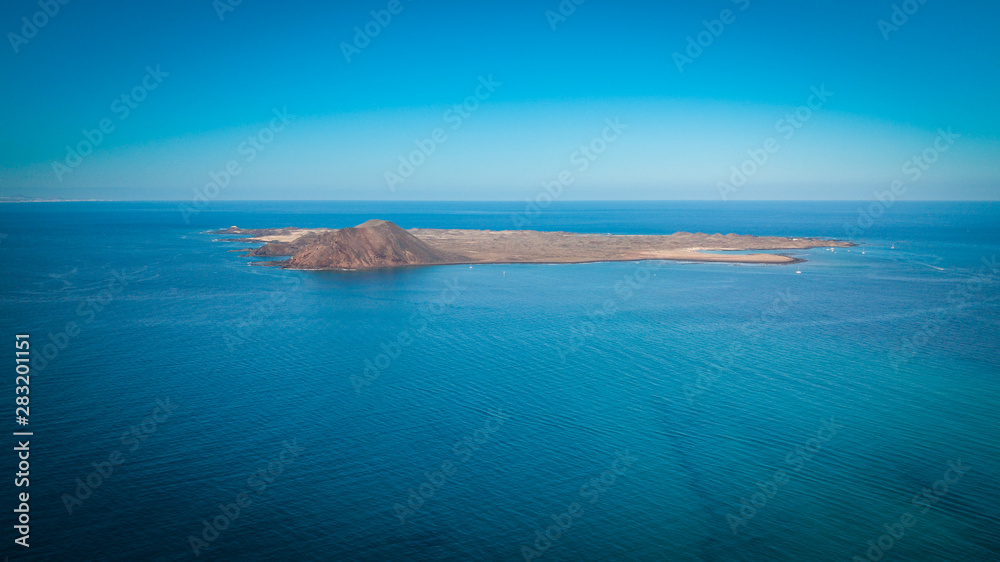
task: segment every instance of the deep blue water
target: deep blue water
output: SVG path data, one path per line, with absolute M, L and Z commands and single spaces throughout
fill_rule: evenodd
M 659 263 L 459 266 L 348 273 L 287 271 L 251 266 L 205 230 L 229 227 L 342 227 L 381 217 L 411 227 L 509 229 L 522 203 L 214 203 L 186 223 L 174 203 L 0 204 L 0 312 L 11 366 L 15 333 L 30 333 L 35 362 L 31 380 L 30 550 L 13 545 L 16 455 L 6 454 L 4 554 L 15 560 L 195 560 L 189 536 L 203 540 L 204 520 L 226 526 L 199 555 L 202 560 L 525 560 L 523 546 L 535 560 L 852 560 L 882 540 L 882 560 L 1000 560 L 1000 272 L 984 268 L 1000 254 L 1000 206 L 988 204 L 898 203 L 864 230 L 859 248 L 793 252 L 809 261 L 791 266 Z M 864 203 L 564 203 L 533 217 L 532 227 L 545 230 L 647 234 L 688 231 L 842 238 Z M 77 489 L 96 469 L 117 451 L 120 463 L 94 488 Z M 242 491 L 249 502 L 232 521 L 220 518 Z M 150 421 L 159 400 L 174 410 Z M 14 373 L 3 386 L 13 409 Z

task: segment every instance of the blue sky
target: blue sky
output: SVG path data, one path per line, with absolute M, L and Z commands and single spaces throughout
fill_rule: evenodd
M 834 3 L 738 0 L 691 3 L 587 0 L 581 4 L 555 1 L 430 2 L 421 0 L 328 2 L 246 0 L 229 10 L 227 0 L 182 0 L 160 4 L 69 1 L 49 17 L 37 1 L 9 0 L 0 9 L 0 23 L 6 39 L 0 50 L 0 108 L 5 132 L 0 151 L 0 196 L 190 200 L 194 191 L 215 180 L 224 199 L 523 200 L 565 174 L 564 199 L 718 199 L 722 190 L 732 199 L 867 199 L 897 180 L 907 182 L 907 199 L 997 199 L 1000 186 L 1000 39 L 994 29 L 1000 10 L 996 2 L 845 1 Z M 772 140 L 766 161 L 748 164 Z M 831 93 L 822 103 L 813 96 L 813 87 Z M 750 172 L 735 186 L 734 168 Z M 367 25 L 377 36 L 355 38 Z M 607 133 L 607 119 L 625 126 Z M 224 181 L 227 165 L 238 171 Z M 796 125 L 788 136 L 789 114 Z

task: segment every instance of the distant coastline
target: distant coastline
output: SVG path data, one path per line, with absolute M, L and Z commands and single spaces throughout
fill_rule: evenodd
M 113 202 L 116 200 L 98 199 L 63 199 L 41 198 L 8 198 L 0 197 L 0 203 L 41 203 L 64 202 Z

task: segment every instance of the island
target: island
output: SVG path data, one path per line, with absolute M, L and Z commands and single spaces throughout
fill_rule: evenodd
M 854 243 L 836 240 L 679 232 L 667 235 L 586 234 L 523 230 L 404 229 L 387 220 L 370 220 L 355 227 L 337 229 L 321 228 L 307 229 L 291 227 L 271 229 L 244 229 L 234 226 L 211 233 L 240 237 L 220 240 L 259 243 L 261 247 L 241 249 L 247 257 L 288 257 L 284 260 L 257 261 L 251 264 L 305 270 L 361 270 L 392 267 L 469 264 L 555 264 L 655 260 L 757 264 L 790 264 L 805 261 L 792 256 L 766 253 L 710 253 L 779 250 L 798 250 L 823 247 L 852 247 Z

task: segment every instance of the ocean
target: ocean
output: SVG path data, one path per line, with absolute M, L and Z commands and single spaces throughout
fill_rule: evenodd
M 995 204 L 898 202 L 880 211 L 869 202 L 562 202 L 530 215 L 526 228 L 587 233 L 668 234 L 677 231 L 855 239 L 854 249 L 790 251 L 807 262 L 783 266 L 656 262 L 421 267 L 368 272 L 316 272 L 254 267 L 209 230 L 230 227 L 347 227 L 378 217 L 406 227 L 512 229 L 524 203 L 214 202 L 185 215 L 174 202 L 0 204 L 0 304 L 9 365 L 14 365 L 16 334 L 30 334 L 32 364 L 28 425 L 15 424 L 15 372 L 8 373 L 9 432 L 30 432 L 30 485 L 16 488 L 18 436 L 7 436 L 4 551 L 11 560 L 542 560 L 547 561 L 1000 560 L 1000 206 Z M 15 542 L 19 492 L 30 492 L 30 548 Z

